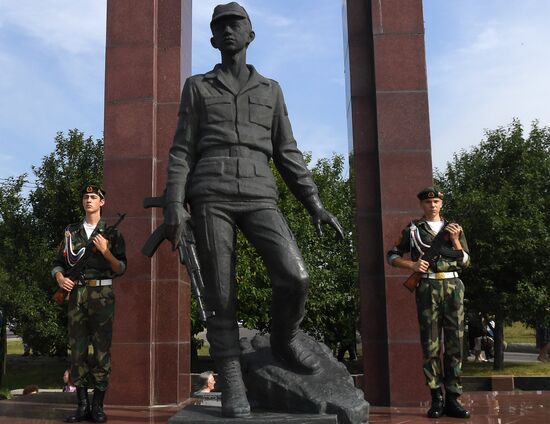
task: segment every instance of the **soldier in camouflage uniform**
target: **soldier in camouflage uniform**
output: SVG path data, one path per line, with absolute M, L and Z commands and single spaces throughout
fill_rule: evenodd
M 68 303 L 68 328 L 71 353 L 71 376 L 77 389 L 78 407 L 75 413 L 67 418 L 65 422 L 78 422 L 90 419 L 95 422 L 106 422 L 107 418 L 103 410 L 103 401 L 108 384 L 111 366 L 111 357 L 110 352 L 115 301 L 112 285 L 112 279 L 123 274 L 126 268 L 125 244 L 122 235 L 115 229 L 106 233 L 106 223 L 101 217 L 101 208 L 105 203 L 105 192 L 100 188 L 93 186 L 87 186 L 83 193 L 82 203 L 86 216 L 82 222 L 69 225 L 65 231 L 65 236 L 53 265 L 52 274 L 60 287 L 70 292 Z M 85 268 L 83 278 L 79 281 L 73 281 L 64 275 L 65 271 L 76 264 L 83 254 L 91 238 L 94 244 L 94 251 Z M 88 398 L 87 388 L 94 388 L 91 408 Z M 93 348 L 93 357 L 88 356 L 88 347 L 91 341 Z
M 421 219 L 412 221 L 402 232 L 400 239 L 387 254 L 388 262 L 394 266 L 423 274 L 416 291 L 416 299 L 423 358 L 423 369 L 427 383 L 432 395 L 432 405 L 428 412 L 428 418 L 438 418 L 444 414 L 459 418 L 468 418 L 470 415 L 457 400 L 462 392 L 460 377 L 462 362 L 464 323 L 464 310 L 463 306 L 464 286 L 458 275 L 458 271 L 469 264 L 470 259 L 466 239 L 461 227 L 455 223 L 448 223 L 440 216 L 443 194 L 434 187 L 427 187 L 417 195 L 424 214 Z M 428 262 L 421 259 L 424 251 L 429 248 L 432 241 L 440 230 L 448 232 L 447 244 L 450 249 L 462 251 L 463 255 L 459 259 L 441 256 L 433 270 Z M 442 371 L 440 357 L 441 347 L 440 340 L 442 329 L 444 333 L 444 367 Z M 441 388 L 442 383 L 445 388 L 445 403 Z M 402 257 L 409 252 L 411 261 Z

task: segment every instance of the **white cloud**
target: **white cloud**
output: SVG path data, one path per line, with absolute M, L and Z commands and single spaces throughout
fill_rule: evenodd
M 73 54 L 87 52 L 103 47 L 105 43 L 106 0 L 54 0 L 24 1 L 0 0 L 0 27 L 12 26 L 18 28 L 26 34 L 42 43 L 49 48 L 68 52 Z
M 429 87 L 433 161 L 436 167 L 443 169 L 454 152 L 477 144 L 484 136 L 484 129 L 491 129 L 508 124 L 517 116 L 527 128 L 534 119 L 540 119 L 542 125 L 550 125 L 550 110 L 547 105 L 550 94 L 550 81 L 548 77 L 550 66 L 550 57 L 543 52 L 550 43 L 550 32 L 543 11 L 539 10 L 541 17 L 536 16 L 536 10 L 527 11 L 522 15 L 513 10 L 496 13 L 492 8 L 487 13 L 469 17 L 470 21 L 464 23 L 458 42 L 446 52 L 436 56 L 428 56 Z
M 303 119 L 297 120 L 295 125 L 293 125 L 293 131 L 299 147 L 303 152 L 308 151 L 312 153 L 313 165 L 318 159 L 331 156 L 335 153 L 346 155 L 347 151 L 342 151 L 342 145 L 347 146 L 347 135 L 331 123 L 323 123 L 316 120 Z
M 40 163 L 41 157 L 53 150 L 54 133 L 76 127 L 89 135 L 100 137 L 103 124 L 103 86 L 106 0 L 0 0 L 0 96 L 3 100 L 0 104 L 0 153 L 14 157 L 11 162 L 0 159 L 0 175 L 15 175 L 30 170 L 30 165 Z M 347 152 L 345 102 L 333 93 L 343 93 L 343 70 L 340 5 L 337 0 L 279 1 L 250 0 L 241 2 L 250 14 L 257 37 L 249 52 L 249 62 L 254 64 L 262 74 L 281 81 L 299 145 L 302 149 L 313 151 L 314 158 L 331 155 L 333 151 Z M 210 21 L 213 9 L 222 0 L 194 0 L 193 5 L 193 72 L 206 72 L 219 60 L 219 52 L 210 46 Z
M 297 11 L 273 2 L 240 2 L 250 15 L 253 27 L 256 32 L 256 38 L 248 53 L 251 62 L 261 69 L 266 75 L 276 75 L 283 72 L 288 72 L 290 66 L 309 66 L 306 57 L 327 58 L 342 48 L 341 36 L 333 37 L 335 25 L 339 30 L 342 25 L 341 19 L 335 21 L 330 2 L 306 2 L 313 6 L 307 9 L 307 16 L 303 10 Z M 213 64 L 219 62 L 219 53 L 211 47 L 209 42 L 211 35 L 209 25 L 213 9 L 220 0 L 207 0 L 195 6 L 197 2 L 193 2 L 193 45 L 194 69 L 198 72 L 203 72 Z
M 0 151 L 14 159 L 8 163 L 2 163 L 1 174 L 6 175 L 16 175 L 30 171 L 30 167 L 39 163 L 42 157 L 53 150 L 53 141 L 57 131 L 66 131 L 70 128 L 78 128 L 86 134 L 101 138 L 103 125 L 104 56 L 106 0 L 85 1 L 81 0 L 65 1 L 60 0 L 24 1 L 14 1 L 0 0 L 0 67 L 2 74 L 0 81 L 0 117 Z

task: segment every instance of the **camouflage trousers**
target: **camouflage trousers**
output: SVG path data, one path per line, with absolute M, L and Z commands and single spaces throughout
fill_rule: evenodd
M 460 377 L 462 364 L 464 325 L 464 310 L 463 306 L 464 286 L 460 278 L 452 278 L 442 280 L 422 279 L 416 290 L 417 309 L 423 357 L 423 369 L 427 385 L 432 389 L 439 388 L 443 383 L 447 392 L 462 394 L 462 387 Z M 444 345 L 443 370 L 441 364 L 441 336 L 442 332 Z
M 107 389 L 111 367 L 111 347 L 115 300 L 112 286 L 94 287 L 83 287 L 77 286 L 70 292 L 68 311 L 68 321 L 69 343 L 71 351 L 71 376 L 76 387 L 83 387 L 96 388 L 103 391 Z M 91 342 L 93 349 L 93 354 L 89 355 L 89 346 Z

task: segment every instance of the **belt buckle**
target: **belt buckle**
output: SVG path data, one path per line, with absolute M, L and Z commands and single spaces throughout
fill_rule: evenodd
M 445 272 L 437 272 L 435 275 L 436 279 L 441 280 L 441 279 L 445 279 L 446 278 L 445 276 Z
M 88 280 L 88 286 L 93 287 L 95 287 L 99 285 L 97 279 L 92 279 L 94 280 Z

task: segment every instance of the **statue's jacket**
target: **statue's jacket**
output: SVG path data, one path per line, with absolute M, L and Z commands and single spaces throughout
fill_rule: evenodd
M 307 204 L 307 197 L 317 194 L 317 188 L 294 139 L 281 89 L 277 82 L 261 76 L 251 65 L 247 65 L 250 71 L 249 80 L 239 92 L 235 92 L 225 80 L 219 64 L 213 70 L 205 74 L 194 75 L 186 80 L 182 93 L 177 127 L 169 157 L 166 202 L 221 201 L 241 200 L 246 201 L 274 201 L 278 198 L 275 180 L 268 163 L 271 158 L 289 188 L 298 199 Z

